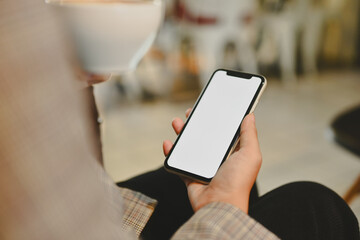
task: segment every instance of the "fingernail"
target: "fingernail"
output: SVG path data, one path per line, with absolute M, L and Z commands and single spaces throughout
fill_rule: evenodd
M 250 116 L 249 117 L 252 122 L 255 122 L 255 117 L 253 113 L 252 113 L 248 115 Z

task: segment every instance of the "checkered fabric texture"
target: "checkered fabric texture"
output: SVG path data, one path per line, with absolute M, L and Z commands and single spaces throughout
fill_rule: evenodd
M 258 240 L 274 240 L 279 238 L 239 209 L 229 204 L 217 202 L 206 205 L 206 206 L 201 209 L 192 217 L 190 221 L 186 223 L 178 230 L 173 239 L 237 239 Z
M 123 199 L 124 204 L 123 205 L 124 209 L 123 224 L 123 230 L 128 231 L 135 230 L 136 234 L 138 237 L 148 221 L 152 214 L 157 204 L 157 201 L 142 194 L 125 188 L 120 188 Z

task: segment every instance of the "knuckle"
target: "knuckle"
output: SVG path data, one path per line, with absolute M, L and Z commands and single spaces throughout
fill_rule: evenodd
M 256 157 L 256 161 L 257 165 L 261 166 L 263 158 L 262 159 L 262 154 L 259 152 Z

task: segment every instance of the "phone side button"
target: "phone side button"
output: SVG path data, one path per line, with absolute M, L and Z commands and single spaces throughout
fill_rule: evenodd
M 253 105 L 249 113 L 253 113 L 257 105 L 259 100 L 257 99 Z

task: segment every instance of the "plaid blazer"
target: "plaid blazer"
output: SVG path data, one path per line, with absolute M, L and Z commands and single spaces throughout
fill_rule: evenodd
M 136 239 L 152 213 L 157 202 L 139 193 L 116 187 L 101 165 L 98 132 L 94 130 L 93 115 L 88 96 L 80 91 L 83 86 L 76 79 L 72 70 L 74 63 L 66 45 L 56 20 L 44 0 L 0 0 L 0 239 Z M 257 239 L 275 239 L 276 237 L 241 211 L 229 205 L 221 203 L 210 204 L 199 211 L 175 234 L 174 239 L 232 239 L 236 238 Z
M 172 239 L 227 239 L 274 240 L 279 238 L 239 209 L 229 204 L 217 202 L 209 204 L 201 209 L 193 215 L 191 219 L 182 226 L 175 234 Z M 125 210 L 123 226 L 123 230 L 135 230 L 138 237 L 143 228 L 144 228 L 156 205 L 156 201 L 143 195 L 143 194 L 126 189 L 121 189 L 124 199 L 124 210 Z

